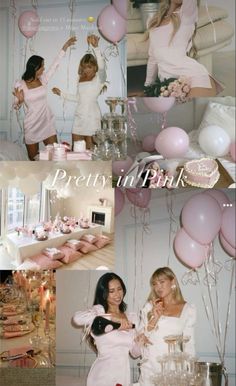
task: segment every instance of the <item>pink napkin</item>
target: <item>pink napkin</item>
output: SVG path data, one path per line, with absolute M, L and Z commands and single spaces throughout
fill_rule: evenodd
M 9 357 L 10 356 L 21 355 L 22 353 L 22 355 L 27 353 L 27 351 L 32 350 L 32 346 L 28 345 L 29 346 L 24 346 L 15 348 L 8 350 Z
M 17 332 L 22 331 L 22 326 L 16 324 L 14 325 L 4 326 L 4 332 Z M 27 331 L 27 328 L 24 330 Z
M 20 331 L 22 332 L 18 331 L 20 332 L 3 332 L 2 336 L 4 337 L 2 338 L 8 338 L 6 339 L 10 338 L 19 337 L 25 335 L 25 331 Z
M 3 323 L 4 326 L 17 325 L 21 319 L 6 319 L 8 320 L 4 320 Z

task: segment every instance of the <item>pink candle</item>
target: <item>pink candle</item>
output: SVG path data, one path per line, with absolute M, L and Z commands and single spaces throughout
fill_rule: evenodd
M 40 299 L 40 309 L 42 312 L 43 308 L 44 293 L 44 287 L 42 284 L 39 289 Z
M 49 292 L 47 294 L 48 296 L 47 297 L 45 309 L 45 331 L 48 331 L 49 330 L 49 326 L 50 310 L 50 303 Z

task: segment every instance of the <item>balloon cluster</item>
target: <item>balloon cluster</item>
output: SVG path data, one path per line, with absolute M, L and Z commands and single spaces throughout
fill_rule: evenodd
M 218 235 L 222 246 L 226 253 L 235 258 L 236 254 L 235 227 L 235 203 L 231 204 L 226 194 L 219 190 L 210 189 L 203 193 L 200 193 L 193 196 L 187 201 L 182 210 L 181 217 L 182 226 L 177 233 L 174 240 L 174 249 L 177 256 L 183 264 L 194 269 L 200 267 L 210 254 L 210 247 L 216 236 Z
M 115 188 L 115 215 L 118 215 L 123 209 L 125 202 L 125 195 L 131 204 L 135 205 L 135 206 L 143 209 L 147 209 L 151 198 L 151 190 L 149 189 L 139 188 L 127 189 L 126 188 L 124 192 L 119 188 Z
M 189 145 L 189 137 L 187 133 L 182 129 L 178 127 L 168 127 L 161 131 L 157 136 L 151 135 L 145 136 L 142 143 L 143 149 L 145 151 L 154 151 L 155 149 L 166 159 L 183 157 L 187 153 Z M 165 114 L 174 106 L 175 102 L 175 97 L 151 97 L 142 99 L 146 107 L 153 112 Z
M 112 0 L 112 5 L 109 5 L 104 8 L 99 15 L 98 20 L 98 27 L 101 34 L 105 39 L 114 44 L 116 44 L 125 36 L 126 32 L 127 5 L 127 0 Z
M 233 161 L 236 162 L 236 151 L 235 134 L 230 136 L 225 129 L 214 125 L 204 127 L 201 131 L 199 135 L 198 141 L 201 148 L 206 154 L 216 157 L 221 157 L 230 154 Z

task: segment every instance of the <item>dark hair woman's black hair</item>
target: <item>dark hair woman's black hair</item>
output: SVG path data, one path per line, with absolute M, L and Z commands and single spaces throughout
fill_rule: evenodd
M 22 77 L 22 79 L 26 81 L 35 79 L 35 77 L 36 71 L 40 69 L 42 65 L 44 59 L 41 57 L 36 55 L 32 55 L 28 60 L 26 66 L 26 70 Z
M 117 275 L 115 273 L 109 272 L 110 273 L 106 273 L 102 276 L 100 278 L 97 284 L 96 290 L 95 292 L 94 305 L 98 305 L 98 304 L 103 306 L 106 313 L 108 310 L 108 304 L 107 300 L 109 293 L 109 282 L 112 280 L 118 280 L 120 283 L 123 290 L 124 295 L 125 297 L 126 292 L 126 288 L 124 283 L 122 279 Z M 122 300 L 121 305 L 120 303 L 119 308 L 121 312 L 125 312 L 125 311 L 127 307 L 126 303 Z

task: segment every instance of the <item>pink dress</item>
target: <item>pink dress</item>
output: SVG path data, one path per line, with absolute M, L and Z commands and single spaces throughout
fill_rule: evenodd
M 126 331 L 122 331 L 114 330 L 108 333 L 98 336 L 93 336 L 98 352 L 97 357 L 90 370 L 87 380 L 87 386 L 116 386 L 116 384 L 120 384 L 123 386 L 130 386 L 130 376 L 129 353 L 134 357 L 138 357 L 140 354 L 139 346 L 135 344 L 134 339 L 136 334 L 135 329 L 133 329 Z M 78 325 L 84 325 L 90 327 L 95 317 L 99 315 L 103 315 L 105 312 L 104 308 L 100 305 L 96 305 L 86 311 L 80 311 L 76 312 L 73 318 L 74 322 Z M 131 313 L 126 315 L 132 323 L 136 323 L 136 315 Z
M 44 72 L 40 78 L 42 85 L 36 88 L 30 89 L 27 86 L 26 82 L 23 80 L 17 81 L 14 87 L 24 91 L 24 108 L 25 112 L 24 123 L 24 136 L 26 144 L 35 144 L 45 140 L 49 137 L 56 135 L 55 124 L 54 116 L 48 104 L 47 99 L 47 84 L 50 79 L 55 72 L 59 64 L 61 59 L 65 56 L 65 51 L 62 49 L 47 72 Z
M 173 26 L 171 21 L 169 23 L 150 30 L 149 57 L 147 67 L 147 73 L 145 85 L 151 84 L 156 80 L 157 74 L 161 80 L 183 76 L 187 77 L 190 81 L 191 88 L 197 87 L 206 88 L 212 88 L 209 74 L 206 68 L 195 60 L 186 55 L 188 51 L 189 51 L 192 45 L 192 38 L 198 17 L 198 13 L 197 0 L 183 0 L 180 10 L 175 13 L 179 13 L 180 21 L 180 25 L 179 29 L 171 41 Z M 215 80 L 218 92 L 222 91 L 221 85 Z

